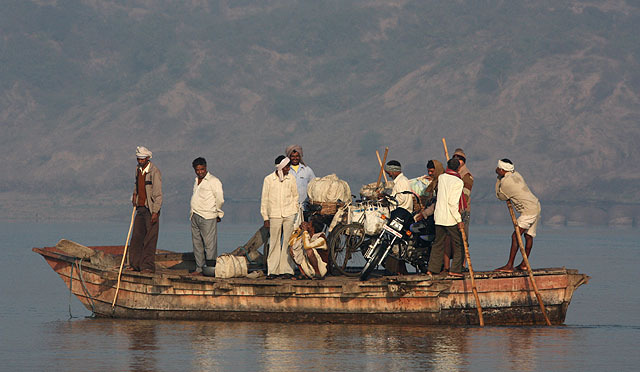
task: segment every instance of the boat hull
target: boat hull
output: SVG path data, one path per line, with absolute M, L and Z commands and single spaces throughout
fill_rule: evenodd
M 479 321 L 470 279 L 444 278 L 435 279 L 424 275 L 388 276 L 374 278 L 365 282 L 346 277 L 329 277 L 320 281 L 273 280 L 241 278 L 220 279 L 187 274 L 181 254 L 162 253 L 157 256 L 157 274 L 147 274 L 125 271 L 122 275 L 116 306 L 111 305 L 115 295 L 118 273 L 118 267 L 103 267 L 67 254 L 53 247 L 35 248 L 83 304 L 98 317 L 145 319 L 173 319 L 231 321 L 295 322 L 367 324 L 464 325 L 476 325 Z M 545 321 L 528 277 L 525 273 L 479 272 L 475 279 L 486 325 L 543 325 Z M 534 276 L 552 324 L 562 324 L 575 289 L 588 281 L 589 277 L 574 270 L 559 268 L 534 270 Z M 111 253 L 117 253 L 118 247 L 93 247 Z

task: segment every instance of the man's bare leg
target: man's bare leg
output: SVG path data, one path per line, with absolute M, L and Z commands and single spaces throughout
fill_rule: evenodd
M 493 271 L 508 272 L 513 272 L 514 270 L 513 264 L 518 250 L 518 245 L 516 232 L 514 231 L 512 234 L 512 239 L 509 258 L 507 264 L 504 266 L 496 269 Z
M 530 257 L 530 253 L 532 249 L 533 243 L 533 237 L 527 234 L 528 230 L 524 230 L 523 233 L 524 233 L 525 243 L 525 252 L 528 258 Z M 527 270 L 526 264 L 525 263 L 523 258 L 523 261 L 517 266 L 516 267 L 517 270 Z

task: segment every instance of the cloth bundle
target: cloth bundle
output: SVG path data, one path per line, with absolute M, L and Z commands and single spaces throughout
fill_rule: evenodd
M 215 273 L 215 278 L 227 278 L 246 277 L 248 273 L 248 269 L 247 258 L 243 256 L 236 256 L 227 254 L 219 256 L 216 260 Z
M 335 174 L 331 174 L 324 177 L 314 179 L 309 182 L 307 192 L 309 199 L 313 202 L 336 202 L 339 200 L 343 202 L 349 202 L 351 199 L 351 190 L 347 182 L 339 179 Z

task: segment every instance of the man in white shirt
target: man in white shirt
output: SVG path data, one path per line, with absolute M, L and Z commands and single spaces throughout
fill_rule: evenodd
M 315 178 L 315 175 L 311 167 L 307 166 L 302 159 L 303 153 L 302 147 L 299 145 L 290 145 L 285 150 L 286 155 L 290 160 L 290 172 L 296 181 L 299 196 L 298 201 L 300 205 L 305 213 L 305 217 L 310 214 L 307 190 L 309 182 Z
M 401 164 L 397 160 L 392 160 L 387 162 L 384 168 L 385 172 L 394 180 L 394 185 L 391 194 L 391 196 L 395 197 L 398 202 L 397 208 L 402 208 L 411 213 L 413 212 L 413 199 L 412 194 L 402 193 L 406 191 L 411 191 L 409 180 L 402 172 Z
M 295 178 L 289 173 L 290 167 L 290 159 L 282 155 L 275 159 L 275 171 L 270 173 L 264 178 L 261 199 L 261 212 L 264 222 L 264 227 L 269 228 L 270 235 L 269 242 L 269 249 L 267 257 L 267 279 L 273 279 L 277 277 L 291 278 L 294 273 L 294 263 L 288 253 L 288 242 L 294 228 L 295 218 L 298 212 L 298 192 Z
M 437 199 L 434 214 L 436 233 L 435 240 L 432 247 L 428 267 L 428 273 L 434 275 L 439 274 L 443 265 L 443 261 L 445 244 L 445 239 L 448 235 L 453 243 L 453 262 L 449 276 L 462 277 L 463 249 L 462 237 L 459 230 L 464 228 L 460 212 L 465 209 L 464 201 L 461 197 L 464 184 L 460 176 L 457 172 L 460 164 L 458 159 L 453 158 L 448 161 L 446 172 L 438 177 Z
M 207 261 L 215 260 L 217 256 L 217 223 L 221 221 L 224 213 L 221 209 L 224 203 L 223 189 L 220 180 L 212 175 L 207 170 L 207 164 L 204 158 L 200 157 L 195 159 L 192 163 L 196 176 L 190 205 L 190 215 L 193 249 L 196 265 L 193 275 L 200 275 Z

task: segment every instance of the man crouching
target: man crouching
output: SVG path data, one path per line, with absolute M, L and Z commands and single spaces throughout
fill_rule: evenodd
M 294 232 L 289 240 L 289 254 L 297 265 L 300 271 L 301 276 L 296 278 L 300 279 L 306 278 L 321 279 L 327 274 L 328 250 L 325 234 L 322 231 L 324 225 L 319 220 L 314 218 L 311 222 L 303 222 Z

